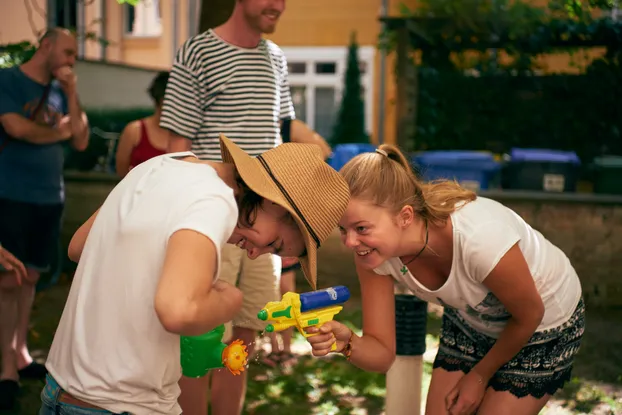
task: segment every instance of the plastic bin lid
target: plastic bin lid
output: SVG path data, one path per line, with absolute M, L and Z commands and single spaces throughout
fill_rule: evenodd
M 334 147 L 333 152 L 356 152 L 357 154 L 367 152 L 374 151 L 376 147 L 375 145 L 368 143 L 348 143 L 346 144 L 339 144 Z
M 601 157 L 596 157 L 594 160 L 594 164 L 599 167 L 622 168 L 622 156 L 603 156 Z
M 453 170 L 458 169 L 493 171 L 500 168 L 501 164 L 496 161 L 492 153 L 480 151 L 431 151 L 429 152 L 424 152 L 413 155 L 412 162 L 417 165 L 424 168 L 429 167 L 435 167 L 448 168 Z
M 536 162 L 540 161 L 549 162 L 565 163 L 580 164 L 580 160 L 575 152 L 549 149 L 534 149 L 512 148 L 510 152 L 510 160 L 513 162 L 519 162 L 523 161 L 532 162 Z
M 463 160 L 476 161 L 485 161 L 494 160 L 494 156 L 491 152 L 481 151 L 453 150 L 447 151 L 428 151 L 416 153 L 414 154 L 414 158 L 421 161 L 428 160 L 438 160 L 459 161 Z

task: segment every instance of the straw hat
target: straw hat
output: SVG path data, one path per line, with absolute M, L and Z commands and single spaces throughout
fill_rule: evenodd
M 337 225 L 347 206 L 350 196 L 348 185 L 340 175 L 323 160 L 320 148 L 313 144 L 286 143 L 278 146 L 257 157 L 252 157 L 221 133 L 220 140 L 222 159 L 225 163 L 233 163 L 246 185 L 257 194 L 283 207 L 292 215 L 301 231 L 306 248 L 306 256 L 300 258 L 301 266 L 306 278 L 314 290 L 317 289 L 317 250 Z

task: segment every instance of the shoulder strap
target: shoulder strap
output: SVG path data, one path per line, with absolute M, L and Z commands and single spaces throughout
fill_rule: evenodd
M 46 103 L 51 89 L 51 84 L 53 83 L 49 82 L 45 87 L 42 95 L 37 106 L 31 115 L 29 119 L 31 120 L 35 120 L 37 115 Z
M 140 124 L 140 133 L 139 144 L 144 142 L 145 141 L 149 142 L 148 141 L 148 135 L 146 125 L 144 119 L 141 119 L 139 120 Z

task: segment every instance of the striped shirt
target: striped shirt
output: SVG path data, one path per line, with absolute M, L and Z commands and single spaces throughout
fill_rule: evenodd
M 179 50 L 174 62 L 166 90 L 161 117 L 160 126 L 192 141 L 192 152 L 202 159 L 221 161 L 219 134 L 224 134 L 252 156 L 256 156 L 282 143 L 279 122 L 284 119 L 294 118 L 294 110 L 287 78 L 287 63 L 283 51 L 270 40 L 262 40 L 256 48 L 249 49 L 237 47 L 226 42 L 210 30 L 186 41 Z

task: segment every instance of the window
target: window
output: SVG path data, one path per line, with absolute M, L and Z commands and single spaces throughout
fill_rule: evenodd
M 367 62 L 361 61 L 359 63 L 359 68 L 360 72 L 362 75 L 366 73 L 367 69 Z
M 47 28 L 61 27 L 68 29 L 76 33 L 78 41 L 78 57 L 84 58 L 86 33 L 85 16 L 85 2 L 78 0 L 47 0 Z
M 291 74 L 302 74 L 306 73 L 306 62 L 288 62 L 288 73 Z
M 330 139 L 338 113 L 344 82 L 347 61 L 348 47 L 345 45 L 341 47 L 282 47 L 288 61 L 289 76 L 288 76 L 296 118 L 302 120 L 326 139 Z M 373 118 L 373 91 L 375 46 L 361 46 L 359 50 L 359 61 L 363 69 L 361 76 L 362 92 L 365 104 L 366 130 L 371 133 Z
M 290 86 L 292 100 L 296 116 L 296 118 L 306 123 L 307 103 L 306 94 L 306 90 L 305 86 Z
M 314 106 L 315 104 L 314 130 L 321 136 L 325 138 L 329 138 L 332 136 L 336 115 L 336 92 L 334 87 L 317 87 L 315 89 Z
M 162 30 L 160 18 L 161 13 L 159 0 L 141 0 L 135 7 L 125 3 L 124 18 L 125 18 L 124 27 L 124 31 L 126 35 L 142 37 L 156 37 L 162 35 Z
M 336 72 L 336 63 L 334 62 L 319 62 L 315 64 L 315 72 L 318 74 L 335 74 Z
M 54 0 L 54 20 L 55 26 L 70 29 L 76 29 L 78 25 L 78 8 L 76 0 Z

